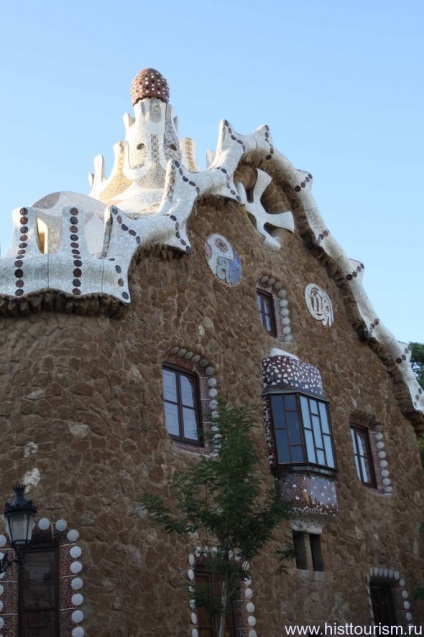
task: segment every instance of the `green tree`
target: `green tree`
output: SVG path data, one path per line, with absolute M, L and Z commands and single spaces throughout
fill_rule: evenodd
M 412 350 L 411 359 L 411 365 L 418 382 L 424 390 L 424 344 L 414 342 L 410 344 Z
M 201 547 L 213 547 L 202 555 L 203 564 L 218 582 L 221 594 L 217 604 L 210 603 L 211 593 L 194 584 L 190 586 L 189 595 L 192 606 L 206 608 L 218 636 L 224 637 L 225 619 L 228 610 L 239 597 L 242 580 L 250 575 L 246 564 L 256 556 L 271 538 L 273 530 L 288 514 L 288 505 L 284 503 L 277 489 L 266 490 L 258 465 L 259 450 L 252 434 L 255 423 L 250 409 L 246 407 L 233 407 L 226 403 L 220 402 L 217 416 L 213 420 L 211 431 L 205 433 L 212 450 L 211 455 L 204 455 L 173 482 L 173 508 L 169 508 L 161 496 L 145 493 L 141 501 L 163 531 L 184 535 L 189 542 Z M 279 560 L 287 557 L 288 551 L 279 551 Z M 242 571 L 240 566 L 243 562 L 246 569 Z
M 424 389 L 424 344 L 414 342 L 410 344 L 412 350 L 411 357 L 411 366 L 413 371 L 420 386 Z M 424 434 L 421 434 L 418 438 L 418 442 L 420 455 L 422 464 L 424 468 Z

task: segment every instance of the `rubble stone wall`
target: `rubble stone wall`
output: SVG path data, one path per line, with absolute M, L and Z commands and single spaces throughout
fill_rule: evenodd
M 297 230 L 293 236 L 281 230 L 283 248 L 277 252 L 264 247 L 248 217 L 236 204 L 219 201 L 215 207 L 209 202 L 200 202 L 187 227 L 194 252 L 188 256 L 142 251 L 133 262 L 130 277 L 132 303 L 120 318 L 48 312 L 0 320 L 1 363 L 0 404 L 1 493 L 6 500 L 15 481 L 29 479 L 31 497 L 38 505 L 39 517 L 62 518 L 79 530 L 84 564 L 84 631 L 88 637 L 147 637 L 191 635 L 190 613 L 184 585 L 187 580 L 187 558 L 192 549 L 182 539 L 160 533 L 141 507 L 140 498 L 144 490 L 170 497 L 169 482 L 197 457 L 175 444 L 166 433 L 163 414 L 161 364 L 167 352 L 176 346 L 202 354 L 213 368 L 220 395 L 237 404 L 250 403 L 258 417 L 257 437 L 263 451 L 260 468 L 269 487 L 273 484 L 264 434 L 261 363 L 273 347 L 281 347 L 320 369 L 330 408 L 339 473 L 337 481 L 339 515 L 325 527 L 322 537 L 325 572 L 299 571 L 289 562 L 287 574 L 277 575 L 273 551 L 291 539 L 289 522 L 275 533 L 275 540 L 251 566 L 258 637 L 281 637 L 283 625 L 330 622 L 371 624 L 366 580 L 371 566 L 400 572 L 410 594 L 422 582 L 423 564 L 421 532 L 424 481 L 413 428 L 400 409 L 387 368 L 353 327 L 348 298 L 308 248 Z M 348 420 L 358 409 L 381 423 L 393 491 L 387 495 L 365 487 L 357 479 Z M 255 286 L 262 275 L 275 276 L 287 291 L 292 341 L 284 343 L 268 335 L 259 321 Z M 215 232 L 227 238 L 241 259 L 242 279 L 236 287 L 224 286 L 211 272 L 204 254 L 205 240 Z M 314 282 L 328 293 L 334 308 L 334 323 L 330 328 L 313 319 L 305 304 L 304 289 Z M 423 619 L 422 607 L 411 601 L 413 624 Z

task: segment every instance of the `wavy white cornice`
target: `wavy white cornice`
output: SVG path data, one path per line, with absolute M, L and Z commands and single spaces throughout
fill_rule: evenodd
M 328 230 L 311 195 L 312 175 L 293 167 L 286 157 L 273 148 L 269 128 L 264 126 L 248 136 L 238 135 L 226 120 L 220 126 L 218 147 L 210 166 L 202 172 L 191 172 L 177 159 L 168 161 L 164 189 L 159 210 L 154 214 L 131 219 L 115 206 L 106 208 L 104 242 L 100 257 L 92 254 L 87 248 L 84 232 L 74 230 L 83 229 L 85 215 L 95 216 L 90 209 L 92 199 L 75 210 L 68 207 L 63 209 L 60 248 L 53 254 L 43 254 L 38 250 L 37 231 L 37 220 L 45 211 L 35 208 L 14 211 L 15 234 L 13 246 L 8 258 L 0 260 L 0 296 L 17 299 L 49 288 L 76 297 L 92 294 L 112 296 L 122 303 L 130 303 L 127 274 L 134 253 L 141 246 L 156 244 L 165 245 L 188 253 L 192 250 L 185 226 L 196 201 L 202 195 L 217 195 L 239 202 L 255 219 L 257 228 L 270 248 L 279 248 L 276 240 L 267 232 L 265 224 L 293 231 L 293 219 L 290 212 L 267 214 L 259 200 L 270 178 L 260 170 L 252 202 L 248 202 L 242 184 L 234 184 L 234 174 L 243 156 L 255 154 L 279 172 L 299 198 L 315 241 L 336 264 L 345 277 L 357 304 L 358 311 L 366 327 L 369 337 L 375 338 L 387 351 L 397 364 L 407 387 L 415 410 L 424 412 L 424 395 L 415 378 L 408 360 L 408 348 L 398 342 L 377 317 L 361 282 L 362 266 L 352 262 Z

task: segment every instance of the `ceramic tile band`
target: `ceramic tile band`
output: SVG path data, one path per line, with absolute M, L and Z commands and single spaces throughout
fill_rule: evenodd
M 84 601 L 83 595 L 79 592 L 83 586 L 83 581 L 79 574 L 83 568 L 80 559 L 82 552 L 81 548 L 76 543 L 79 537 L 79 532 L 75 529 L 69 529 L 66 520 L 60 519 L 53 523 L 47 518 L 41 518 L 38 523 L 38 529 L 45 534 L 48 530 L 51 534 L 51 539 L 60 546 L 69 546 L 69 554 L 73 561 L 70 563 L 70 571 L 75 577 L 70 581 L 69 575 L 61 570 L 59 577 L 59 586 L 70 584 L 71 601 L 73 610 L 72 615 L 72 620 L 73 624 L 80 624 L 84 618 L 84 614 L 79 608 Z M 84 637 L 84 629 L 78 625 L 68 629 L 67 631 L 66 627 L 61 630 L 63 637 Z M 0 535 L 0 548 L 5 548 L 8 542 L 6 535 Z M 6 626 L 7 631 L 7 623 L 8 615 L 2 616 L 0 612 L 0 619 L 1 627 Z M 0 584 L 0 604 L 1 602 L 1 597 L 4 593 L 4 587 Z M 4 572 L 0 577 L 1 581 L 5 576 Z M 14 584 L 17 589 L 18 584 L 15 579 Z M 60 608 L 60 612 L 68 609 L 66 608 Z
M 374 435 L 376 443 L 378 462 L 378 467 L 376 467 L 376 471 L 378 471 L 380 475 L 381 482 L 383 486 L 382 489 L 384 493 L 388 494 L 392 493 L 393 489 L 391 485 L 390 474 L 389 470 L 387 468 L 388 464 L 386 458 L 385 445 L 384 438 L 381 425 L 376 425 Z

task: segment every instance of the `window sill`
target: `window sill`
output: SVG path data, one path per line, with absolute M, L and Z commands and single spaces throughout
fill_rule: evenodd
M 327 477 L 334 480 L 336 479 L 338 474 L 338 470 L 326 467 L 322 467 L 306 463 L 304 464 L 291 464 L 279 465 L 273 468 L 272 473 L 277 477 L 281 477 L 288 473 L 293 473 L 310 474 L 319 475 L 323 477 Z

